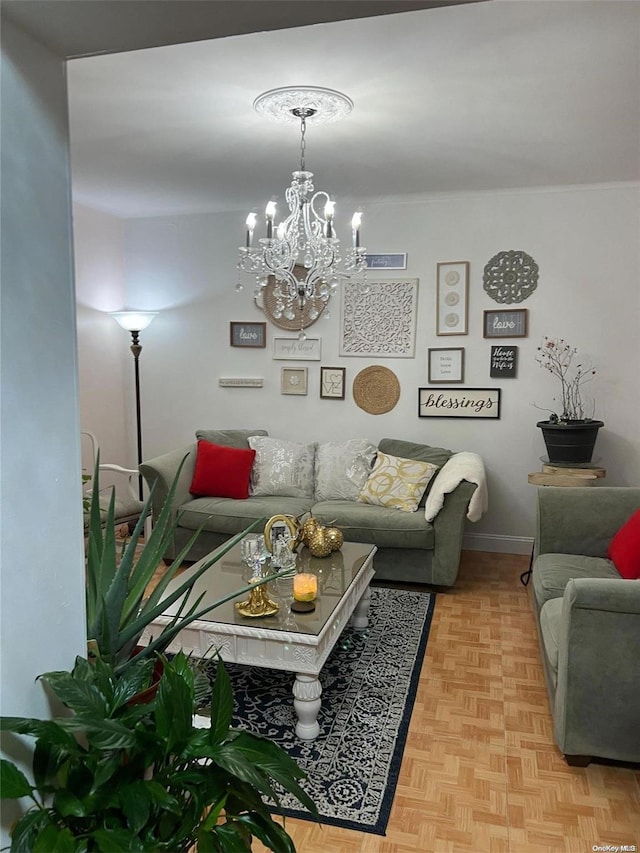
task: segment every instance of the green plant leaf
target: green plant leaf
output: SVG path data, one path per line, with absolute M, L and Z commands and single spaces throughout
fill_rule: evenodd
M 71 792 L 65 788 L 57 789 L 53 802 L 53 808 L 63 817 L 83 817 L 86 813 L 83 803 Z
M 267 847 L 275 853 L 296 853 L 293 841 L 289 835 L 282 826 L 270 817 L 265 817 L 262 815 L 254 813 L 248 813 L 237 816 L 237 821 L 243 825 L 257 838 Z
M 117 828 L 110 829 L 100 828 L 91 833 L 92 838 L 96 841 L 99 853 L 143 853 L 145 848 L 140 840 L 131 832 L 125 829 Z
M 125 786 L 120 786 L 118 796 L 121 808 L 126 817 L 129 828 L 135 833 L 139 833 L 149 819 L 151 807 L 151 797 L 144 780 L 137 780 L 130 784 Z
M 71 831 L 67 828 L 60 829 L 57 825 L 50 824 L 40 833 L 33 847 L 32 853 L 75 853 L 79 849 Z
M 80 715 L 86 715 L 94 717 L 100 717 L 106 715 L 106 703 L 103 696 L 92 683 L 76 679 L 73 673 L 64 671 L 46 673 L 40 676 L 49 686 L 63 704 Z
M 217 825 L 213 830 L 213 834 L 218 840 L 220 844 L 220 849 L 228 853 L 246 853 L 251 851 L 251 834 L 243 825 L 229 819 L 226 823 Z
M 66 748 L 70 753 L 79 754 L 80 749 L 74 738 L 70 735 L 55 721 L 16 717 L 0 717 L 0 731 L 11 731 L 15 733 L 43 739 Z
M 154 717 L 158 735 L 165 741 L 165 754 L 168 754 L 183 746 L 193 732 L 192 719 L 194 704 L 193 680 L 189 683 L 175 671 L 171 664 L 167 662 L 164 669 L 157 693 Z
M 212 687 L 211 708 L 211 723 L 208 740 L 210 744 L 220 744 L 226 737 L 232 722 L 233 706 L 233 693 L 230 679 L 221 659 L 218 659 L 215 680 Z
M 0 797 L 3 799 L 16 799 L 30 795 L 34 789 L 20 769 L 16 767 L 13 763 L 5 759 L 0 759 Z
M 38 836 L 48 824 L 53 823 L 52 818 L 48 810 L 30 810 L 14 825 L 11 835 L 11 845 L 10 849 L 11 853 L 32 853 Z

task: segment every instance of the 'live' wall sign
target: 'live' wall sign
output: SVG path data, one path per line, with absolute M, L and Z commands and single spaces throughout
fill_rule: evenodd
M 500 345 L 491 347 L 490 377 L 495 378 L 516 378 L 517 366 L 518 346 L 510 346 Z

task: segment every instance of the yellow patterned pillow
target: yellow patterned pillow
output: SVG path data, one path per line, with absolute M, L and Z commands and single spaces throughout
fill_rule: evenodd
M 431 463 L 388 455 L 379 451 L 372 470 L 359 495 L 358 500 L 365 503 L 412 512 L 416 511 L 420 500 L 430 480 L 439 467 Z

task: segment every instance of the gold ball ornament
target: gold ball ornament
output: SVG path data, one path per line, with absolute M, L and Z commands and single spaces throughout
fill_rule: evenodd
M 300 538 L 303 544 L 308 546 L 312 535 L 320 527 L 319 523 L 315 517 L 311 516 L 305 520 L 300 529 Z
M 344 542 L 344 537 L 340 529 L 333 527 L 328 527 L 326 530 L 326 536 L 332 551 L 336 551 L 340 549 Z
M 332 551 L 331 545 L 326 534 L 326 529 L 322 527 L 318 527 L 310 537 L 308 545 L 309 549 L 314 557 L 327 557 Z

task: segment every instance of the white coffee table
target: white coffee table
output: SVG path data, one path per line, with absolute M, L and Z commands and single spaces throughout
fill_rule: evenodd
M 242 617 L 233 605 L 246 597 L 246 593 L 218 607 L 203 619 L 194 622 L 176 637 L 169 650 L 175 652 L 181 649 L 200 658 L 214 657 L 217 650 L 224 661 L 293 672 L 295 676 L 292 690 L 297 718 L 296 735 L 303 740 L 313 740 L 319 733 L 318 717 L 322 692 L 319 675 L 328 656 L 349 620 L 357 630 L 367 627 L 370 593 L 369 584 L 374 574 L 372 563 L 376 546 L 345 542 L 341 549 L 325 558 L 312 558 L 307 549 L 300 550 L 298 566 L 319 576 L 319 589 L 315 610 L 310 613 L 289 613 L 285 601 L 277 597 L 281 581 L 269 587 L 270 596 L 281 603 L 280 611 L 275 616 L 256 618 Z M 246 586 L 247 569 L 240 560 L 240 547 L 237 545 L 198 579 L 193 591 L 193 600 L 203 593 L 202 607 Z M 154 627 L 166 625 L 178 606 L 177 602 L 153 622 L 142 638 L 143 645 L 155 634 Z M 168 587 L 166 594 L 205 561 L 207 557 L 176 578 Z

